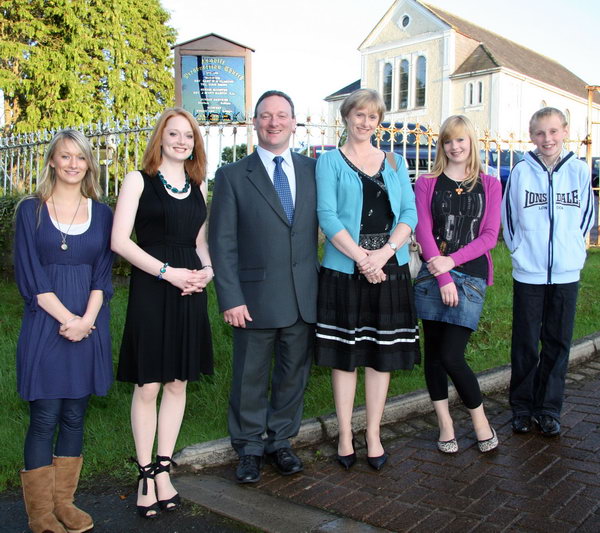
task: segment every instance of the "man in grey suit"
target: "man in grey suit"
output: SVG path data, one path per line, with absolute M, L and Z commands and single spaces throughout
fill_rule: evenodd
M 239 161 L 220 168 L 216 173 L 209 228 L 209 242 L 219 306 L 225 321 L 233 326 L 233 375 L 228 417 L 228 424 L 232 445 L 240 457 L 235 476 L 240 484 L 259 481 L 263 454 L 267 455 L 282 475 L 295 474 L 303 469 L 302 462 L 291 449 L 289 439 L 298 433 L 302 416 L 304 392 L 310 370 L 316 313 L 318 264 L 315 171 L 315 160 L 290 151 L 289 142 L 296 125 L 293 103 L 287 94 L 269 90 L 258 99 L 253 122 L 260 144 L 255 152 Z

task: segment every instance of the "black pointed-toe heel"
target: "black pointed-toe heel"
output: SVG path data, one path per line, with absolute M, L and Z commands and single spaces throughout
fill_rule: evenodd
M 343 456 L 336 454 L 336 459 L 347 471 L 355 464 L 357 459 L 356 453 L 354 450 L 351 454 Z M 352 436 L 352 442 L 353 450 L 357 449 L 356 448 L 354 434 Z
M 157 455 L 155 464 L 154 473 L 155 476 L 161 473 L 165 472 L 170 473 L 171 464 L 177 468 L 177 463 L 174 462 L 171 457 Z M 174 496 L 169 499 L 165 500 L 158 500 L 158 504 L 163 511 L 168 511 L 170 512 L 176 510 L 181 504 L 181 500 L 180 496 L 177 492 Z M 161 462 L 167 462 L 167 465 L 162 465 Z
M 131 460 L 137 467 L 139 472 L 138 481 L 143 481 L 142 493 L 144 496 L 148 494 L 148 479 L 154 479 L 155 473 L 155 463 L 150 463 L 144 466 L 140 465 L 136 459 L 132 457 Z M 159 502 L 155 502 L 149 506 L 136 505 L 137 511 L 140 517 L 147 519 L 154 519 L 158 517 L 160 510 Z
M 368 445 L 367 441 L 366 430 L 364 434 L 364 439 L 367 456 L 367 461 L 370 467 L 375 470 L 380 471 L 383 467 L 387 461 L 389 456 L 385 451 L 382 455 L 375 457 L 370 457 L 368 454 Z

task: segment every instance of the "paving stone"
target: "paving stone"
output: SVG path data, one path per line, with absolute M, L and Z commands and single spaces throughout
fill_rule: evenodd
M 354 519 L 358 521 L 370 523 L 369 517 L 373 515 L 377 516 L 382 514 L 382 509 L 387 506 L 390 502 L 389 498 L 379 497 L 372 497 L 348 509 L 343 515 Z
M 498 525 L 487 521 L 482 523 L 478 522 L 475 527 L 467 531 L 471 533 L 495 533 L 500 532 L 505 530 L 506 525 Z
M 382 429 L 382 439 L 390 457 L 382 472 L 375 472 L 366 464 L 364 444 L 357 443 L 358 463 L 347 472 L 335 462 L 336 442 L 334 438 L 299 451 L 305 459 L 305 470 L 301 475 L 282 477 L 270 465 L 264 468 L 261 482 L 241 493 L 269 495 L 274 501 L 285 501 L 307 510 L 317 510 L 331 521 L 313 531 L 350 531 L 349 527 L 382 528 L 388 531 L 465 533 L 470 532 L 593 532 L 600 533 L 600 356 L 570 372 L 573 383 L 566 389 L 562 421 L 562 435 L 557 438 L 544 438 L 537 429 L 526 435 L 512 434 L 511 413 L 505 390 L 485 397 L 486 411 L 499 436 L 500 447 L 492 454 L 480 454 L 477 449 L 468 411 L 459 405 L 453 405 L 452 410 L 460 452 L 454 455 L 440 454 L 435 443 L 438 435 L 437 420 L 430 410 L 413 418 L 396 422 Z M 212 474 L 233 482 L 233 469 L 229 466 L 213 470 Z
M 483 475 L 478 478 L 472 478 L 470 483 L 460 491 L 457 494 L 471 500 L 479 500 L 496 487 L 493 477 Z
M 598 514 L 594 514 L 587 517 L 577 528 L 577 533 L 598 533 L 600 530 L 600 517 Z
M 441 529 L 440 530 L 441 533 L 463 533 L 467 532 L 472 531 L 477 527 L 479 523 L 476 519 L 464 516 L 460 516 L 454 520 L 449 524 Z M 489 529 L 486 531 L 498 531 L 498 529 Z
M 504 504 L 510 499 L 510 494 L 501 491 L 497 489 L 492 489 L 478 500 L 465 509 L 468 512 L 482 516 L 486 516 L 490 515 L 500 508 L 503 508 Z
M 587 517 L 595 512 L 598 508 L 598 500 L 593 500 L 581 494 L 570 500 L 568 504 L 564 506 L 555 512 L 552 517 L 558 520 L 578 524 L 584 521 Z
M 501 525 L 503 528 L 507 528 L 517 520 L 519 516 L 519 512 L 513 509 L 501 506 L 497 508 L 488 515 L 485 519 L 484 523 L 488 523 Z M 514 531 L 514 529 L 510 528 L 509 531 Z
M 438 531 L 447 524 L 456 518 L 456 514 L 444 511 L 436 510 L 423 520 L 411 530 L 411 533 L 430 533 L 433 531 Z
M 436 490 L 431 490 L 420 502 L 439 509 L 444 509 L 451 511 L 463 509 L 469 505 L 472 500 L 463 496 L 459 496 L 451 492 Z
M 410 504 L 416 504 L 422 501 L 423 498 L 428 494 L 429 494 L 429 490 L 421 486 L 417 485 L 409 486 L 409 487 L 398 495 L 397 500 L 403 502 Z
M 571 459 L 565 459 L 561 462 L 562 466 L 572 470 L 591 473 L 596 474 L 600 473 L 600 463 L 593 462 L 589 461 L 583 461 Z
M 555 520 L 549 520 L 546 516 L 530 513 L 525 513 L 520 516 L 515 525 L 518 529 L 520 531 L 547 533 L 550 531 L 553 533 L 567 533 L 573 531 L 572 525 L 567 523 L 562 523 Z
M 411 530 L 426 519 L 432 514 L 433 510 L 424 506 L 411 506 L 410 508 L 385 524 L 386 528 L 392 531 L 406 531 Z M 436 530 L 428 530 L 430 532 Z
M 474 482 L 481 476 L 487 476 L 488 472 L 492 465 L 489 462 L 480 461 L 474 462 L 468 466 L 462 468 L 460 472 L 452 478 L 457 481 Z
M 579 482 L 588 485 L 592 485 L 600 488 L 600 476 L 595 474 L 591 474 L 586 472 L 573 471 L 570 475 L 568 479 L 575 482 Z
M 430 475 L 430 476 L 423 480 L 420 485 L 423 487 L 449 494 L 456 494 L 461 491 L 468 486 L 468 484 L 454 481 L 448 478 L 443 477 L 439 477 Z
M 376 513 L 369 515 L 369 523 L 377 527 L 383 527 L 397 516 L 408 511 L 413 507 L 410 504 L 402 502 L 398 500 L 393 500 L 383 507 Z
M 534 478 L 536 482 L 548 487 L 553 487 L 557 485 L 566 478 L 571 471 L 560 464 L 553 464 L 553 465 Z
M 447 464 L 439 464 L 427 463 L 423 462 L 418 468 L 419 471 L 436 476 L 441 477 L 451 477 L 459 472 L 459 469 L 446 463 Z
M 543 486 L 533 484 L 514 480 L 515 479 L 502 479 L 498 481 L 498 489 L 506 492 L 512 495 L 518 495 L 524 498 L 534 499 L 537 498 L 545 492 L 545 490 Z

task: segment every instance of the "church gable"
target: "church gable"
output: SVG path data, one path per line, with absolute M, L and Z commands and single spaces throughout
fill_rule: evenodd
M 479 45 L 475 50 L 458 68 L 453 74 L 459 74 L 477 72 L 496 68 L 500 66 L 498 63 L 484 45 Z
M 447 29 L 448 25 L 443 22 L 437 17 L 414 0 L 397 0 L 390 8 L 360 46 L 358 50 L 363 50 L 381 45 L 388 46 L 395 43 L 401 45 L 402 41 L 406 41 L 421 37 L 438 33 Z

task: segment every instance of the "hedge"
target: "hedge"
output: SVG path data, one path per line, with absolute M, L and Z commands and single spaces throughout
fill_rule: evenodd
M 0 274 L 5 278 L 12 278 L 14 274 L 13 261 L 13 244 L 15 225 L 14 226 L 15 214 L 15 208 L 24 195 L 7 195 L 5 196 L 0 196 Z M 113 273 L 117 276 L 127 276 L 129 273 L 129 264 L 117 256 L 113 269 Z M 108 204 L 113 210 L 116 203 L 116 196 L 102 198 L 102 202 Z

